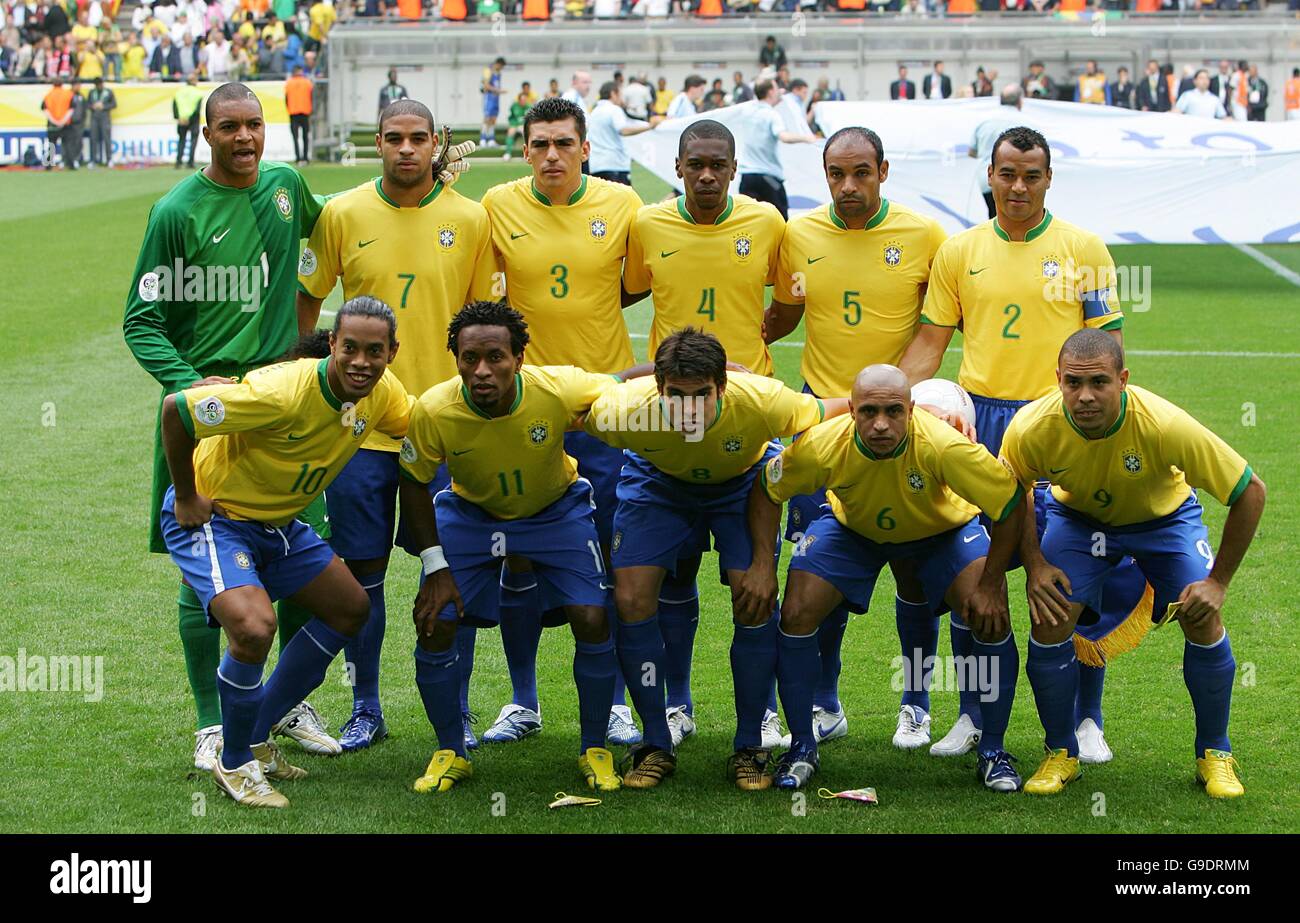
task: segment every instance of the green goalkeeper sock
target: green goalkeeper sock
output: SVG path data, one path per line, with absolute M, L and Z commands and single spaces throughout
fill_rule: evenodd
M 282 654 L 285 648 L 294 636 L 314 616 L 311 612 L 287 599 L 281 599 L 277 605 L 278 636 L 279 650 Z
M 179 630 L 189 682 L 197 713 L 197 727 L 201 729 L 222 723 L 217 681 L 217 672 L 220 655 L 220 631 L 208 625 L 205 612 L 194 590 L 186 584 L 181 584 L 178 599 Z

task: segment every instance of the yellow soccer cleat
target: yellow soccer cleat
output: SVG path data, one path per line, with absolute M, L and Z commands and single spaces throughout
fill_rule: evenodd
M 757 748 L 746 748 L 732 753 L 727 762 L 727 775 L 740 789 L 750 791 L 764 790 L 772 787 L 773 775 L 767 770 L 772 756 L 769 750 Z
M 667 750 L 643 744 L 639 744 L 629 750 L 623 762 L 623 786 L 631 788 L 651 788 L 657 786 L 662 780 L 675 772 L 677 761 L 675 755 Z
M 1197 781 L 1205 787 L 1207 795 L 1216 798 L 1230 798 L 1239 797 L 1245 794 L 1245 790 L 1236 773 L 1239 765 L 1231 752 L 1206 748 L 1204 758 L 1197 758 Z
M 413 785 L 413 790 L 419 793 L 438 792 L 448 792 L 457 782 L 471 778 L 473 774 L 472 766 L 467 758 L 457 755 L 454 750 L 444 749 L 434 753 L 424 773 Z
M 265 743 L 251 745 L 251 749 L 256 759 L 261 763 L 263 772 L 267 778 L 281 781 L 296 780 L 304 778 L 309 774 L 306 770 L 289 764 L 282 751 L 273 740 L 268 739 Z
M 622 783 L 615 770 L 613 757 L 608 749 L 593 747 L 588 749 L 578 759 L 579 768 L 589 787 L 598 791 L 610 792 L 620 790 Z
M 1080 760 L 1076 757 L 1069 757 L 1067 749 L 1049 750 L 1046 756 L 1033 775 L 1024 785 L 1023 790 L 1027 794 L 1047 795 L 1061 792 L 1067 784 L 1081 776 Z
M 250 807 L 275 808 L 284 808 L 288 806 L 288 799 L 271 786 L 263 773 L 262 763 L 256 758 L 234 769 L 228 770 L 223 768 L 219 754 L 213 763 L 212 772 L 214 780 L 220 789 L 238 803 Z

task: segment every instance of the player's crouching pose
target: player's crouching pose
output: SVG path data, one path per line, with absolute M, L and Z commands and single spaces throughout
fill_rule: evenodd
M 1018 657 L 1010 625 L 1004 574 L 1017 544 L 1022 517 L 1012 515 L 1024 492 L 987 450 L 912 403 L 906 377 L 896 366 L 876 365 L 865 368 L 855 380 L 850 398 L 850 416 L 818 425 L 769 462 L 750 493 L 749 522 L 755 541 L 753 563 L 744 580 L 759 605 L 767 606 L 778 594 L 772 542 L 784 501 L 826 487 L 830 509 L 809 525 L 791 560 L 780 618 L 778 689 L 792 735 L 791 748 L 779 759 L 774 781 L 777 788 L 801 789 L 819 768 L 818 752 L 812 724 L 813 695 L 821 671 L 817 626 L 845 600 L 854 612 L 866 612 L 880 569 L 899 558 L 914 566 L 928 605 L 936 615 L 951 608 L 967 618 L 976 637 L 975 656 L 986 665 L 985 739 L 994 750 L 979 759 L 979 776 L 986 787 L 999 791 L 1017 791 L 1021 782 L 1001 744 L 1014 696 Z M 992 541 L 976 516 L 981 510 L 992 520 Z
M 1132 557 L 1155 591 L 1155 612 L 1163 621 L 1172 603 L 1186 638 L 1182 673 L 1194 705 L 1197 778 L 1212 798 L 1244 795 L 1227 735 L 1235 661 L 1220 614 L 1228 585 L 1247 551 L 1263 511 L 1266 488 L 1240 455 L 1186 412 L 1144 389 L 1129 386 L 1122 347 L 1110 336 L 1097 330 L 1081 330 L 1066 340 L 1058 356 L 1058 391 L 1021 408 L 1013 419 L 1002 442 L 1001 457 L 1022 484 L 1049 477 L 1054 485 L 1046 500 L 1046 525 L 1040 551 L 1034 529 L 1025 529 L 1021 553 L 1026 565 L 1032 633 L 1026 669 L 1046 736 L 1047 756 L 1025 787 L 1026 793 L 1053 794 L 1080 775 L 1073 711 L 1078 682 L 1071 637 L 1084 606 L 1097 607 L 1105 578 L 1125 556 Z M 1213 556 L 1193 484 L 1230 507 L 1217 557 Z
M 724 583 L 731 585 L 736 625 L 730 652 L 738 723 L 729 772 L 740 789 L 768 788 L 768 750 L 762 748 L 762 726 L 771 690 L 776 652 L 775 593 L 764 608 L 741 608 L 741 578 L 761 540 L 770 559 L 775 555 L 776 522 L 760 537 L 750 537 L 745 516 L 746 497 L 765 459 L 781 448 L 771 440 L 792 436 L 848 409 L 844 398 L 822 400 L 794 392 L 772 378 L 728 371 L 726 354 L 718 338 L 689 326 L 667 336 L 655 351 L 654 379 L 614 387 L 593 404 L 584 427 L 594 436 L 625 451 L 626 460 L 619 480 L 611 555 L 619 620 L 618 653 L 628 688 L 644 727 L 644 742 L 629 750 L 623 783 L 631 787 L 652 787 L 675 769 L 675 756 L 665 712 L 665 644 L 657 621 L 661 584 L 682 558 L 705 551 L 712 532 Z
M 421 555 L 425 576 L 413 609 L 418 641 L 415 653 L 417 686 L 440 745 L 414 790 L 445 792 L 473 774 L 466 752 L 459 695 L 460 674 L 454 633 L 460 620 L 495 626 L 501 619 L 501 562 L 507 554 L 530 560 L 544 611 L 562 607 L 575 637 L 573 672 L 578 694 L 581 730 L 579 767 L 589 786 L 602 791 L 617 790 L 621 784 L 605 741 L 617 663 L 605 609 L 608 587 L 594 520 L 591 484 L 578 476 L 575 461 L 564 452 L 564 434 L 581 420 L 599 394 L 623 378 L 648 371 L 648 366 L 611 376 L 589 373 L 570 366 L 522 366 L 529 335 L 523 317 L 503 302 L 477 301 L 466 306 L 451 320 L 447 346 L 456 358 L 459 376 L 432 387 L 417 400 L 401 455 L 400 507 Z M 445 461 L 453 486 L 431 498 L 426 487 Z
M 266 781 L 302 778 L 307 772 L 289 765 L 271 738 L 271 725 L 320 684 L 332 659 L 363 626 L 369 610 L 367 595 L 345 565 L 307 525 L 294 518 L 316 498 L 356 452 L 372 429 L 397 438 L 406 434 L 411 400 L 401 385 L 386 369 L 397 348 L 395 316 L 384 303 L 364 296 L 345 303 L 336 316 L 329 357 L 280 363 L 250 372 L 242 383 L 195 388 L 166 397 L 162 412 L 163 445 L 174 486 L 164 497 L 161 520 L 168 551 L 213 621 L 225 629 L 229 644 L 218 671 L 224 743 L 211 771 L 219 787 L 239 803 L 259 807 L 286 807 L 289 801 Z M 288 597 L 315 615 L 284 648 L 267 684 L 262 683 L 265 661 L 277 627 L 272 600 Z

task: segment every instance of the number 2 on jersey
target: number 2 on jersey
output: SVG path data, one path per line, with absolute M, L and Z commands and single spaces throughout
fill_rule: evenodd
M 1011 303 L 1004 308 L 1004 315 L 1008 315 L 1008 319 L 1002 330 L 1002 337 L 1009 339 L 1018 339 L 1021 335 L 1012 332 L 1011 328 L 1019 319 L 1021 312 L 1021 308 L 1019 304 Z

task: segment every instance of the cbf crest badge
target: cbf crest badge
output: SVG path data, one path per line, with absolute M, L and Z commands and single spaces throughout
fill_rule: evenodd
M 1055 279 L 1059 276 L 1061 269 L 1060 259 L 1054 254 L 1046 257 L 1042 262 L 1042 276 L 1046 279 Z
M 354 438 L 360 438 L 365 431 L 367 426 L 367 419 L 358 416 L 353 423 L 352 430 Z
M 623 533 L 621 530 L 615 532 L 612 539 L 611 548 L 611 553 L 617 552 L 621 546 L 623 538 Z
M 900 242 L 891 240 L 884 245 L 882 254 L 884 263 L 887 268 L 892 269 L 896 268 L 901 264 L 903 256 L 903 249 Z
M 530 444 L 535 447 L 540 447 L 546 444 L 550 433 L 549 426 L 545 420 L 538 420 L 529 424 L 526 431 Z
M 1133 448 L 1127 448 L 1121 454 L 1121 461 L 1124 473 L 1131 477 L 1135 477 L 1141 474 L 1144 466 L 1142 454 Z
M 437 238 L 439 247 L 444 250 L 451 250 L 455 246 L 457 238 L 457 229 L 455 225 L 444 225 L 438 228 Z
M 752 251 L 753 244 L 752 237 L 747 234 L 738 234 L 733 239 L 733 251 L 737 259 L 741 261 L 746 261 L 749 257 Z
M 589 220 L 589 229 L 591 238 L 596 241 L 603 241 L 606 237 L 608 233 L 608 223 L 606 217 L 599 215 L 593 215 Z
M 278 187 L 273 194 L 273 199 L 277 212 L 281 218 L 287 222 L 292 219 L 293 211 L 293 204 L 292 199 L 288 191 L 285 187 Z
M 734 454 L 742 450 L 745 441 L 743 435 L 738 434 L 729 436 L 723 441 L 723 451 L 729 454 Z
M 926 487 L 926 480 L 922 472 L 915 467 L 909 467 L 905 473 L 908 489 L 915 493 L 920 493 L 924 491 Z
M 251 558 L 246 552 L 241 550 L 236 552 L 233 557 L 235 563 L 239 568 L 247 570 L 252 568 Z

